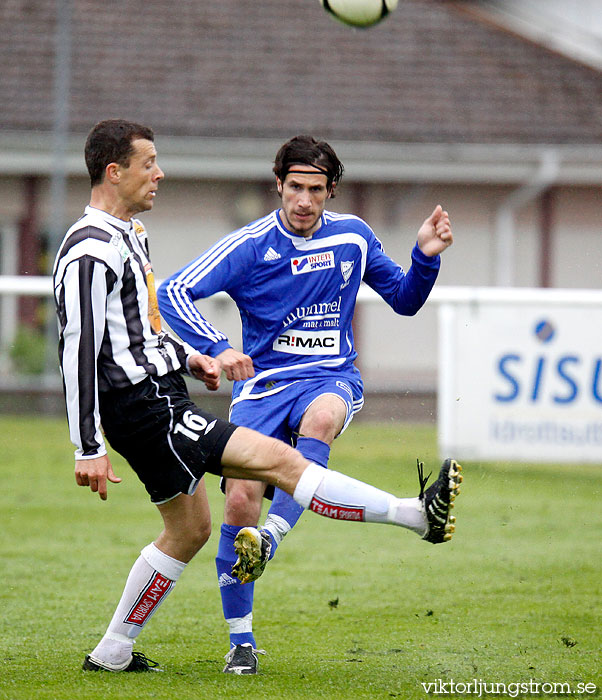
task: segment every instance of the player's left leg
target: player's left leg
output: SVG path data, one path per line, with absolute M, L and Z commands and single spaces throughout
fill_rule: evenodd
M 341 473 L 329 470 L 308 462 L 299 452 L 280 442 L 244 428 L 237 428 L 230 436 L 222 454 L 222 473 L 227 477 L 258 479 L 272 485 L 277 485 L 291 495 L 304 508 L 333 519 L 361 522 L 386 523 L 409 529 L 427 540 L 430 531 L 436 527 L 445 534 L 438 541 L 448 541 L 454 529 L 450 511 L 462 481 L 461 468 L 455 460 L 448 459 L 444 462 L 434 488 L 424 492 L 425 481 L 421 479 L 421 495 L 415 498 L 401 498 Z
M 233 538 L 233 545 L 236 561 L 232 568 L 232 573 L 238 577 L 241 583 L 250 587 L 263 573 L 268 562 L 274 555 L 281 541 L 296 524 L 304 510 L 290 495 L 278 488 L 274 488 L 272 502 L 263 526 L 259 529 L 251 525 L 240 528 Z M 323 395 L 313 403 L 306 417 L 307 429 L 300 428 L 295 447 L 307 460 L 326 469 L 330 452 L 330 445 L 340 430 L 345 420 L 345 405 L 334 395 Z M 252 590 L 238 595 L 252 598 Z M 237 588 L 231 588 L 227 595 L 231 596 Z

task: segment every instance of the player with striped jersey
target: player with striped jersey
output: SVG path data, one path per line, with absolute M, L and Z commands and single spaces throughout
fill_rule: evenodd
M 325 206 L 343 176 L 343 166 L 329 144 L 309 136 L 297 136 L 283 145 L 276 156 L 274 170 L 282 207 L 223 238 L 202 255 L 166 280 L 159 290 L 160 311 L 180 337 L 201 352 L 218 359 L 229 380 L 234 380 L 230 420 L 292 444 L 308 459 L 326 468 L 332 443 L 363 405 L 362 380 L 354 361 L 357 355 L 353 342 L 352 319 L 361 282 L 368 284 L 399 314 L 413 315 L 422 307 L 434 285 L 440 265 L 440 254 L 454 241 L 448 215 L 439 205 L 422 225 L 411 255 L 413 261 L 407 273 L 386 254 L 371 228 L 357 216 L 326 211 Z M 256 530 L 266 484 L 228 479 L 225 484 L 226 502 L 216 564 L 224 614 L 229 626 L 231 648 L 224 671 L 232 674 L 257 672 L 256 644 L 252 629 L 253 583 L 303 511 L 289 496 L 276 488 L 264 527 Z M 238 306 L 242 324 L 243 352 L 235 350 L 221 331 L 201 315 L 193 301 L 226 291 Z

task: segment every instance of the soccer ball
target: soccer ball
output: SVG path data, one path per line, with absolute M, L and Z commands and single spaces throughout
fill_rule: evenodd
M 335 18 L 345 24 L 357 27 L 369 27 L 378 23 L 397 7 L 398 0 L 320 0 L 321 3 L 325 10 Z

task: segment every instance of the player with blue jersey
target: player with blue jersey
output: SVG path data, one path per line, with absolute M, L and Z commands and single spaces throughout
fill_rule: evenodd
M 326 468 L 332 443 L 363 405 L 362 380 L 356 367 L 352 323 L 358 291 L 362 281 L 371 286 L 398 314 L 413 315 L 423 306 L 435 282 L 440 265 L 440 253 L 454 241 L 448 215 L 439 205 L 420 228 L 407 273 L 387 255 L 371 228 L 359 217 L 325 211 L 326 201 L 333 196 L 344 171 L 341 163 L 329 144 L 303 135 L 286 142 L 277 153 L 274 170 L 282 207 L 222 239 L 205 253 L 164 282 L 158 293 L 161 312 L 174 330 L 197 350 L 218 360 L 228 379 L 234 380 L 230 420 L 236 424 L 249 427 L 292 444 L 309 460 Z M 285 493 L 276 488 L 264 527 L 256 530 L 267 485 L 257 482 L 229 479 L 225 483 L 226 505 L 216 563 L 225 619 L 229 623 L 231 648 L 224 672 L 243 674 L 257 672 L 257 651 L 252 629 L 253 584 L 282 540 L 301 515 L 302 509 Z M 243 352 L 233 349 L 226 336 L 201 315 L 193 301 L 226 291 L 238 306 L 242 322 Z M 435 536 L 417 527 L 416 531 L 430 541 L 443 541 L 452 535 L 448 510 L 444 518 L 448 530 Z M 325 502 L 315 507 L 327 509 L 332 505 Z M 342 517 L 355 518 L 351 510 Z

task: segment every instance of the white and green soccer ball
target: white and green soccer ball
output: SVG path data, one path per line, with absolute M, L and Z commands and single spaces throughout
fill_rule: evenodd
M 397 7 L 398 0 L 320 0 L 321 4 L 328 13 L 338 20 L 350 26 L 367 28 L 374 25 L 381 21 Z

